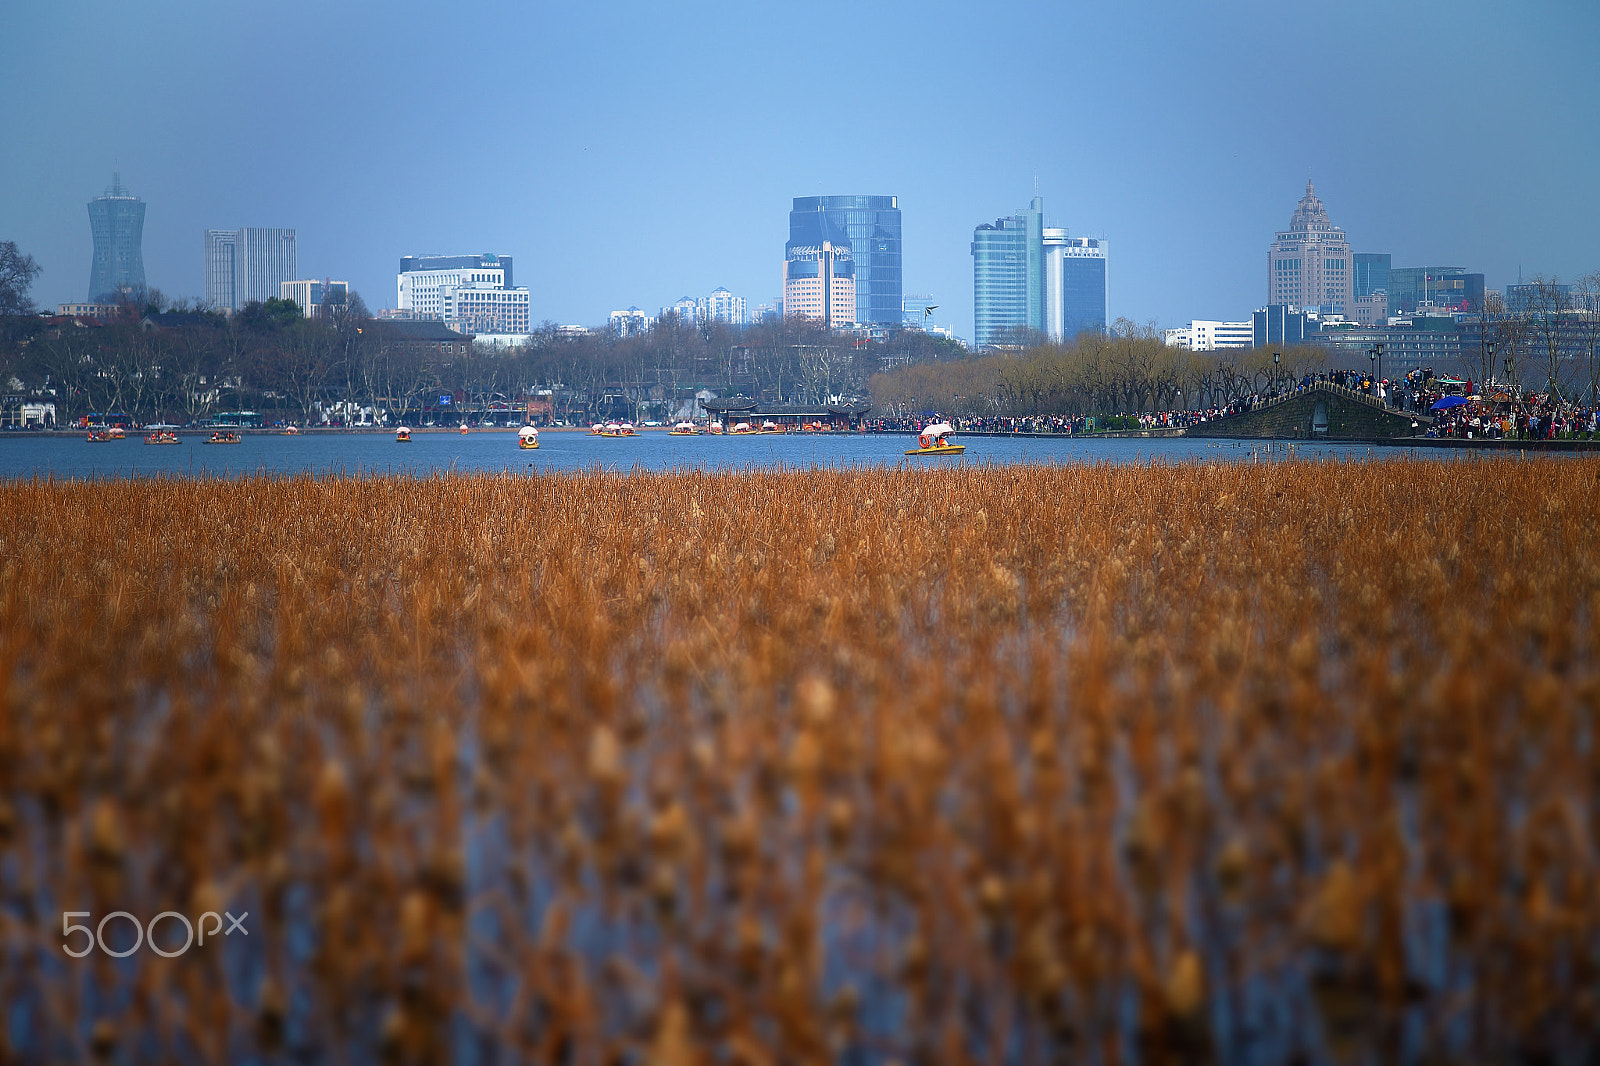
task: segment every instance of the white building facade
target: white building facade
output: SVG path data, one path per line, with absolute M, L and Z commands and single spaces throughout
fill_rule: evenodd
M 250 302 L 262 302 L 280 297 L 282 283 L 295 279 L 299 272 L 297 262 L 297 235 L 295 229 L 246 227 L 236 230 L 207 230 L 205 234 L 206 302 L 211 307 L 237 311 Z
M 736 296 L 724 287 L 719 287 L 707 296 L 697 300 L 697 319 L 702 322 L 723 322 L 731 325 L 742 326 L 747 324 L 746 301 L 744 297 Z
M 1253 321 L 1229 322 L 1213 320 L 1192 320 L 1187 327 L 1164 330 L 1166 345 L 1193 351 L 1208 351 L 1226 348 L 1248 348 L 1254 345 L 1254 332 Z
M 311 318 L 325 301 L 340 305 L 348 301 L 348 282 L 316 279 L 301 279 L 281 283 L 279 295 L 280 299 L 291 300 L 300 306 L 304 317 Z
M 625 310 L 615 310 L 610 313 L 609 320 L 610 328 L 619 336 L 623 337 L 644 334 L 654 327 L 656 319 L 646 314 L 635 305 Z
M 529 332 L 530 298 L 528 289 L 513 286 L 512 258 L 486 253 L 480 255 L 403 257 L 397 279 L 397 310 L 417 320 L 437 319 L 460 332 L 521 335 Z

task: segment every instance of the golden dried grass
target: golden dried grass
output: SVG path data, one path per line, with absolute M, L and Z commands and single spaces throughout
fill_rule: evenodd
M 842 1056 L 1041 1062 L 1060 1055 L 1159 1062 L 1308 1050 L 1392 1052 L 1404 1025 L 1430 1049 L 1485 1056 L 1593 1051 L 1600 991 L 1600 755 L 1595 644 L 1599 460 L 1233 465 L 211 481 L 4 484 L 0 548 L 0 865 L 6 887 L 0 990 L 36 1058 L 112 1055 L 220 1060 L 292 1040 L 405 1062 L 448 1058 L 464 1032 L 513 1061 L 814 1062 Z M 223 909 L 252 911 L 250 944 L 218 943 L 176 959 L 70 960 L 60 952 L 59 913 Z

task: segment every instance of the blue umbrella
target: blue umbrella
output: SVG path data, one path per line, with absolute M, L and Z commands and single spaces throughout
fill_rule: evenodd
M 1441 410 L 1465 405 L 1469 402 L 1466 398 L 1456 395 L 1451 395 L 1443 397 L 1431 406 L 1430 410 Z

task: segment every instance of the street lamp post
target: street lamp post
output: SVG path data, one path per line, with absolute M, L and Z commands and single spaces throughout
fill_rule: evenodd
M 1280 363 L 1281 357 L 1280 353 L 1274 351 L 1273 355 L 1274 361 L 1274 378 L 1275 390 L 1281 393 Z

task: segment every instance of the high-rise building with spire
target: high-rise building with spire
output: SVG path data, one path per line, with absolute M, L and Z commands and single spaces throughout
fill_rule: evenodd
M 145 287 L 145 275 L 142 257 L 142 230 L 146 206 L 142 199 L 134 196 L 121 184 L 120 173 L 114 173 L 113 182 L 103 195 L 90 201 L 88 206 L 93 242 L 93 255 L 87 300 L 91 303 L 113 303 L 120 294 L 141 290 Z
M 1287 228 L 1277 233 L 1269 252 L 1268 275 L 1268 305 L 1285 305 L 1332 314 L 1344 314 L 1353 302 L 1353 255 L 1344 231 L 1333 225 L 1312 184 L 1308 179 L 1305 195 L 1300 200 Z

